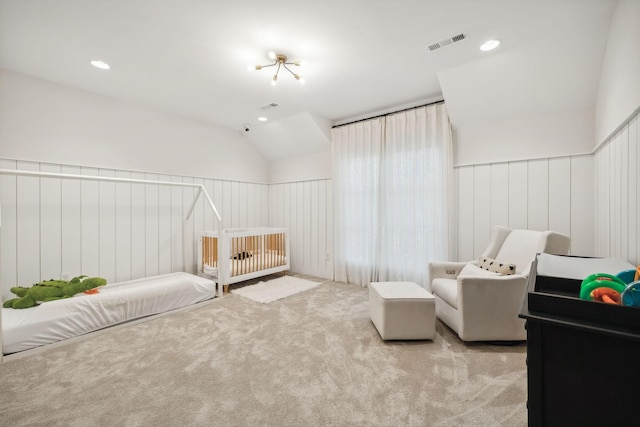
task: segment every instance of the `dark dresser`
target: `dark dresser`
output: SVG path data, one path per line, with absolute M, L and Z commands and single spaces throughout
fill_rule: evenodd
M 578 297 L 582 279 L 592 273 L 617 273 L 633 266 L 621 260 L 602 258 L 588 258 L 539 254 L 532 266 L 520 317 L 526 319 L 527 337 L 528 397 L 528 426 L 640 426 L 640 308 L 617 306 L 582 300 Z

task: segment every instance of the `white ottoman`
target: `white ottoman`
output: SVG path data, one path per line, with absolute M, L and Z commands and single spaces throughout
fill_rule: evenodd
M 369 286 L 369 306 L 371 319 L 383 340 L 410 340 L 433 339 L 435 335 L 435 299 L 432 294 L 414 282 L 371 282 Z

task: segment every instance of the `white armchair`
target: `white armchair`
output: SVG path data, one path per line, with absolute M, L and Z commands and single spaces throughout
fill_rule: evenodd
M 465 262 L 433 262 L 429 264 L 429 281 L 436 306 L 436 316 L 456 332 L 462 341 L 517 341 L 527 339 L 523 320 L 518 317 L 525 293 L 530 266 L 537 253 L 548 253 L 560 255 L 568 254 L 571 237 L 551 231 L 515 230 L 499 226 L 495 229 L 488 247 L 481 256 L 493 259 L 498 263 L 515 264 L 515 274 L 505 275 L 480 268 L 477 261 Z

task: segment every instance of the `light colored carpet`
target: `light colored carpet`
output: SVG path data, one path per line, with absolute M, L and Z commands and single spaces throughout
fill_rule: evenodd
M 383 342 L 369 319 L 367 288 L 325 281 L 322 285 L 270 304 L 257 304 L 230 293 L 205 305 L 97 335 L 0 364 L 0 426 L 466 426 L 526 426 L 526 347 L 463 343 L 439 321 L 435 341 Z
M 255 284 L 231 290 L 231 292 L 254 301 L 264 303 L 269 303 L 310 289 L 319 285 L 320 282 L 308 280 L 292 276 L 282 276 L 266 281 L 261 281 Z

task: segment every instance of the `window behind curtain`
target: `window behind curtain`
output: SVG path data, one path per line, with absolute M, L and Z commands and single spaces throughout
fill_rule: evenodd
M 334 129 L 332 135 L 335 208 L 336 279 L 366 285 L 372 281 L 401 280 L 413 281 L 423 285 L 427 284 L 427 266 L 429 261 L 449 259 L 449 185 L 452 172 L 450 126 L 444 105 L 433 105 Z

